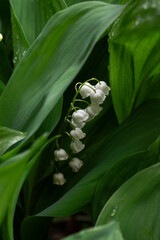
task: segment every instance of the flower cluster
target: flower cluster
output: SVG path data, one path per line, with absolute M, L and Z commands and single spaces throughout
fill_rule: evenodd
M 85 83 L 77 83 L 80 85 L 78 89 L 76 87 L 76 94 L 71 104 L 72 107 L 68 114 L 66 118 L 68 122 L 70 122 L 72 129 L 68 134 L 71 139 L 70 148 L 73 154 L 76 154 L 82 151 L 85 147 L 85 145 L 81 140 L 86 137 L 86 135 L 83 131 L 82 129 L 85 125 L 85 124 L 93 119 L 100 113 L 103 108 L 100 106 L 104 101 L 109 94 L 110 88 L 104 81 L 99 81 L 96 79 L 89 79 L 91 80 L 95 80 L 99 82 L 95 85 L 90 84 L 87 80 Z M 69 160 L 69 165 L 72 169 L 73 172 L 78 172 L 83 165 L 83 161 L 75 157 L 74 157 Z M 61 148 L 54 151 L 54 155 L 55 161 L 61 161 L 68 160 L 69 156 L 67 152 L 63 149 Z M 55 173 L 53 176 L 53 184 L 59 185 L 63 185 L 66 181 L 63 174 L 61 173 Z M 84 109 L 77 109 L 74 105 L 76 101 L 83 101 L 86 102 L 88 106 Z M 73 111 L 70 121 L 68 118 L 70 111 Z M 76 98 L 79 93 L 81 95 L 82 99 L 78 99 L 78 100 Z M 84 100 L 86 98 L 90 98 L 90 103 Z

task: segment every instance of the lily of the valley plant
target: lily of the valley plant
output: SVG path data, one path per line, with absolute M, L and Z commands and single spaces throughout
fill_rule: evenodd
M 67 237 L 66 227 L 60 227 L 60 240 L 64 237 L 68 240 L 78 239 L 83 240 L 160 240 L 159 220 L 160 212 L 160 156 L 159 152 L 160 114 L 160 31 L 159 27 L 160 17 L 160 0 L 97 0 L 93 1 L 69 0 L 51 0 L 47 1 L 27 0 L 0 0 L 0 7 L 0 240 L 51 240 L 50 230 L 52 226 L 55 236 L 57 223 L 62 226 L 61 222 L 68 216 L 77 215 L 70 219 L 74 219 L 81 214 L 88 220 L 87 230 L 76 220 L 80 232 L 73 234 L 74 228 Z

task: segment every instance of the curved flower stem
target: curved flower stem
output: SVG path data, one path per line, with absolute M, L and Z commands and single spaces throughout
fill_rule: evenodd
M 96 78 L 92 78 L 87 80 L 86 81 L 86 82 L 93 81 L 94 80 L 100 83 L 101 84 L 99 80 Z
M 78 108 L 79 110 L 80 108 L 79 107 L 75 107 L 73 103 L 71 103 L 72 109 L 73 111 L 74 109 L 76 113 Z M 75 99 L 75 101 L 76 101 L 76 100 Z
M 86 84 L 85 84 L 87 81 L 82 85 L 84 85 L 90 88 L 96 93 L 96 90 L 90 86 L 89 86 Z
M 67 122 L 70 123 L 71 126 L 74 130 L 75 128 L 75 127 L 69 119 L 66 119 Z
M 76 93 L 79 93 L 79 90 L 82 88 L 83 84 L 84 83 L 78 82 L 77 82 L 75 86 L 75 89 Z M 79 89 L 77 89 L 78 84 L 79 85 L 81 85 Z
M 56 165 L 54 163 L 54 168 L 56 171 L 56 173 L 59 173 L 59 171 Z
M 56 140 L 56 144 L 58 151 L 60 148 L 58 141 L 58 137 Z
M 72 139 L 71 135 L 66 131 L 65 132 L 65 133 L 68 137 Z
M 86 101 L 82 99 L 77 99 L 74 101 L 80 102 L 84 102 L 88 105 L 89 105 L 91 104 Z

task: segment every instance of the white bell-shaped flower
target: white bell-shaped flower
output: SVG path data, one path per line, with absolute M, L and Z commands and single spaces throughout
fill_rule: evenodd
M 65 179 L 63 174 L 61 173 L 57 173 L 53 174 L 53 184 L 60 185 L 62 186 L 66 181 L 66 179 Z
M 80 110 L 82 109 L 78 110 L 74 112 L 73 111 L 72 117 L 73 121 L 77 124 L 78 123 L 84 122 L 88 119 L 89 115 L 85 110 Z
M 68 159 L 68 155 L 66 151 L 63 149 L 58 149 L 60 150 L 55 150 L 54 153 L 55 160 L 58 161 L 67 160 Z
M 77 140 L 82 139 L 87 135 L 80 129 L 82 128 L 76 128 L 70 132 L 70 134 L 72 137 L 73 138 Z
M 71 119 L 71 125 L 72 125 L 76 128 L 83 128 L 86 122 L 75 123 L 73 119 Z
M 78 153 L 84 149 L 85 145 L 86 144 L 84 144 L 79 140 L 75 140 L 71 142 L 70 147 L 73 153 Z
M 69 165 L 72 169 L 73 172 L 78 172 L 83 165 L 83 161 L 77 158 L 73 158 L 69 163 Z
M 102 81 L 98 82 L 95 86 L 95 88 L 100 90 L 104 92 L 103 93 L 107 96 L 109 95 L 109 91 L 112 89 L 105 83 L 107 82 Z
M 79 92 L 83 99 L 89 97 L 94 91 L 94 86 L 87 82 L 84 84 L 84 85 L 79 87 L 80 91 Z
M 103 103 L 106 97 L 104 93 L 104 92 L 99 89 L 98 90 L 97 88 L 96 93 L 92 93 L 90 96 L 91 102 L 95 104 L 99 105 Z
M 89 119 L 87 120 L 92 120 L 94 117 L 98 115 L 103 108 L 96 104 L 92 103 L 91 105 L 86 108 L 86 111 L 89 115 Z

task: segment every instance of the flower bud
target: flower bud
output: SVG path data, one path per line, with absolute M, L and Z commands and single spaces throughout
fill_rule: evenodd
M 58 149 L 60 150 L 55 150 L 54 152 L 54 156 L 56 161 L 67 160 L 68 159 L 68 155 L 66 151 L 63 149 Z
M 105 83 L 107 82 L 102 81 L 98 82 L 95 86 L 95 88 L 101 90 L 107 97 L 109 95 L 109 91 L 112 89 Z
M 76 128 L 83 128 L 83 126 L 84 126 L 86 122 L 75 123 L 72 118 L 71 122 L 71 126 L 72 125 Z
M 94 90 L 94 85 L 93 87 L 90 83 L 86 82 L 85 85 L 79 87 L 80 91 L 79 92 L 83 99 L 89 97 L 91 93 L 92 94 L 94 92 L 93 88 Z
M 86 111 L 89 115 L 89 119 L 87 120 L 92 120 L 94 117 L 98 115 L 103 108 L 96 104 L 92 103 L 91 105 L 86 108 Z
M 0 32 L 0 43 L 3 39 L 3 36 Z
M 87 135 L 79 128 L 75 128 L 75 130 L 72 130 L 70 133 L 70 134 L 73 138 L 77 140 L 82 139 Z
M 81 110 L 78 110 L 74 112 L 73 111 L 72 117 L 73 121 L 77 124 L 78 123 L 84 122 L 88 119 L 89 115 L 90 114 L 86 113 L 86 111 L 79 109 Z
M 103 103 L 106 97 L 104 93 L 105 92 L 102 92 L 99 88 L 98 90 L 97 88 L 96 93 L 92 93 L 90 96 L 91 102 L 98 105 Z
M 66 179 L 65 179 L 63 174 L 61 173 L 57 173 L 53 174 L 53 184 L 59 185 L 63 185 L 66 181 Z
M 71 142 L 70 147 L 73 153 L 78 153 L 84 149 L 85 145 L 79 140 L 75 140 Z
M 73 158 L 69 163 L 69 165 L 72 169 L 73 172 L 78 172 L 81 167 L 83 166 L 83 161 L 77 158 Z

